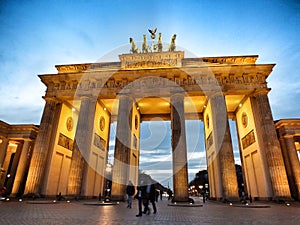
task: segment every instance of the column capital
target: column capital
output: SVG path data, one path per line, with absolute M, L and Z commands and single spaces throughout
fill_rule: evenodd
M 170 100 L 175 98 L 179 98 L 184 99 L 185 95 L 185 92 L 178 92 L 180 93 L 177 92 L 172 94 L 171 93 Z
M 260 95 L 267 95 L 271 89 L 272 88 L 266 88 L 268 89 L 256 90 L 254 92 L 250 94 L 250 97 L 256 97 Z
M 117 98 L 126 98 L 135 99 L 133 95 L 130 93 L 125 93 L 121 92 L 117 94 Z
M 225 96 L 225 95 L 221 90 L 219 91 L 206 91 L 205 93 L 208 98 L 212 98 L 218 96 Z
M 61 103 L 61 101 L 55 97 L 53 97 L 43 96 L 43 98 L 46 102 L 50 102 Z
M 285 133 L 281 136 L 285 139 L 294 139 L 294 133 Z
M 79 98 L 81 101 L 84 100 L 88 100 L 97 101 L 98 97 L 99 96 L 93 95 L 83 95 L 79 96 Z

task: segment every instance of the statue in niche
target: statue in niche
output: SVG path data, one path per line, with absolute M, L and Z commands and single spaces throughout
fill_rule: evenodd
M 148 53 L 150 51 L 148 46 L 147 45 L 146 36 L 144 33 L 143 38 L 142 49 L 142 53 Z
M 175 51 L 176 47 L 175 43 L 176 35 L 177 34 L 174 34 L 171 40 L 170 44 L 168 48 L 168 51 L 171 52 Z
M 157 50 L 158 52 L 162 52 L 163 50 L 163 45 L 161 37 L 162 37 L 161 33 L 159 33 L 158 36 Z
M 134 40 L 133 39 L 133 38 L 128 39 L 130 40 L 131 46 L 130 52 L 133 53 L 140 53 L 140 52 L 136 45 Z

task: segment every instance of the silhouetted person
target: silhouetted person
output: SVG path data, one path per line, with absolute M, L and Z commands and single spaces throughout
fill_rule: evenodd
M 146 198 L 144 202 L 144 208 L 145 206 L 143 213 L 149 215 L 150 213 L 149 202 L 153 203 L 152 204 L 153 209 L 153 213 L 156 214 L 157 210 L 155 201 L 156 199 L 156 193 L 155 186 L 151 181 L 149 178 L 147 178 L 146 183 Z
M 141 179 L 140 183 L 137 188 L 137 194 L 135 196 L 136 199 L 138 199 L 138 210 L 139 210 L 137 215 L 135 216 L 137 217 L 141 217 L 142 215 L 143 210 L 142 209 L 143 202 L 146 198 L 146 186 L 144 185 L 144 181 L 142 180 Z
M 155 201 L 158 202 L 159 194 L 160 196 L 160 191 L 159 190 L 155 190 Z
M 60 201 L 65 199 L 61 194 L 61 192 L 58 192 L 60 193 L 56 196 L 58 201 Z
M 135 192 L 135 188 L 131 181 L 129 181 L 126 189 L 127 198 L 127 202 L 128 202 L 127 208 L 132 208 L 132 196 L 133 196 Z
M 152 183 L 150 189 L 150 193 L 149 200 L 152 204 L 153 209 L 153 213 L 155 214 L 157 213 L 156 202 L 158 198 L 158 196 L 157 192 L 155 188 L 155 184 Z
M 172 198 L 172 194 L 173 194 L 171 190 L 169 188 L 167 194 L 168 192 L 168 200 L 171 200 Z

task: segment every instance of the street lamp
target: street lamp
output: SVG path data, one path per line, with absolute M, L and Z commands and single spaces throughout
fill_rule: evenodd
M 208 185 L 206 182 L 204 185 L 203 201 L 204 202 L 205 202 L 206 196 L 206 190 L 208 189 Z
M 111 178 L 112 166 L 110 163 L 107 163 L 106 168 L 106 182 L 104 194 L 105 195 L 104 200 L 106 202 L 110 202 L 110 196 L 111 188 L 110 189 L 111 185 L 110 184 L 111 180 L 110 182 Z

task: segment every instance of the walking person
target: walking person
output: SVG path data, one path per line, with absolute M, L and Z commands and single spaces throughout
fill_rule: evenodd
M 150 187 L 150 191 L 149 200 L 151 202 L 153 210 L 153 213 L 156 214 L 157 212 L 156 203 L 158 194 L 157 196 L 157 194 L 156 187 L 155 189 L 155 185 L 153 182 Z
M 128 184 L 126 188 L 127 200 L 127 204 L 128 202 L 127 208 L 132 208 L 132 197 L 135 193 L 135 188 L 132 182 L 129 180 Z
M 145 181 L 141 180 L 137 188 L 137 194 L 135 196 L 136 199 L 138 199 L 138 210 L 139 210 L 137 215 L 135 216 L 137 217 L 141 217 L 143 212 L 142 208 L 143 202 L 144 200 L 145 202 L 146 196 L 146 188 L 144 184 L 144 182 Z
M 153 203 L 152 204 L 153 209 L 153 213 L 156 214 L 157 210 L 155 200 L 156 202 L 156 192 L 155 185 L 149 177 L 148 177 L 146 181 L 147 185 L 146 186 L 146 198 L 144 204 L 145 207 L 143 213 L 149 215 L 151 211 L 149 207 L 149 202 Z

